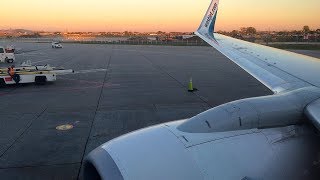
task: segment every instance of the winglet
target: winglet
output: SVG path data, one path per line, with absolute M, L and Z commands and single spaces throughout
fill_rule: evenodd
M 214 33 L 215 24 L 217 15 L 218 9 L 219 0 L 212 0 L 212 1 L 198 29 L 195 33 L 197 35 L 208 43 L 214 46 L 212 43 L 212 40 L 214 44 L 218 45 L 218 43 L 214 37 L 213 33 Z

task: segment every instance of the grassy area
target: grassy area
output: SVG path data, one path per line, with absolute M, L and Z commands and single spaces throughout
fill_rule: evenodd
M 116 41 L 112 42 L 104 41 L 71 41 L 65 40 L 67 41 L 61 41 L 62 43 L 66 43 L 87 44 L 107 44 L 128 45 L 147 45 L 168 46 L 210 46 L 205 42 L 200 40 L 198 41 L 185 41 L 187 40 L 181 41 L 167 41 L 169 42 L 163 41 Z M 279 43 L 276 43 L 267 45 L 268 46 L 281 49 L 305 50 L 320 50 L 320 43 L 309 44 L 307 43 L 303 44 L 295 43 L 282 43 L 284 44 Z M 44 43 L 51 43 L 51 41 L 33 41 L 31 42 Z
M 128 41 L 114 42 L 94 41 L 66 41 L 63 43 L 71 43 L 90 44 L 114 44 L 133 45 L 149 45 L 168 46 L 209 46 L 208 44 L 203 41 L 188 41 L 190 42 L 184 41 L 175 41 L 171 42 L 153 41 L 150 42 L 146 41 Z M 320 44 L 269 44 L 268 46 L 277 48 L 282 49 L 288 49 L 307 50 L 320 50 Z
M 63 43 L 70 43 L 89 44 L 105 44 L 130 45 L 148 45 L 167 46 L 209 46 L 206 42 L 202 41 L 171 41 L 167 42 L 163 41 L 122 41 L 116 42 L 98 41 L 63 41 Z

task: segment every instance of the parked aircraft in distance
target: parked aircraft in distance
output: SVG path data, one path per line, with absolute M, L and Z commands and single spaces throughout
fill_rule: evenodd
M 242 99 L 224 104 L 204 112 L 189 119 L 166 123 L 133 132 L 110 141 L 93 150 L 86 158 L 84 165 L 84 179 L 113 179 L 117 180 L 130 179 L 144 180 L 155 179 L 179 179 L 183 180 L 190 179 L 212 179 L 216 180 L 221 179 L 225 180 L 258 179 L 320 179 L 320 143 L 318 133 L 320 129 L 320 63 L 318 59 L 289 52 L 228 37 L 214 32 L 214 27 L 218 9 L 219 0 L 213 0 L 196 34 L 274 92 L 274 95 Z

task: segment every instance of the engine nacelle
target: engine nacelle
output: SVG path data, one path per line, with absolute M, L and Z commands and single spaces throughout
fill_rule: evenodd
M 304 114 L 304 109 L 308 104 L 317 99 L 320 98 L 320 89 L 313 87 L 307 87 L 286 93 L 275 95 L 244 99 L 235 101 L 218 106 L 195 116 L 179 126 L 178 129 L 184 132 L 195 133 L 203 133 L 218 132 L 240 130 L 258 128 L 267 128 L 291 125 L 301 122 Z

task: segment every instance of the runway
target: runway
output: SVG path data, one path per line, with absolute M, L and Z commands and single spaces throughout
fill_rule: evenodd
M 81 174 L 81 163 L 86 154 L 98 146 L 107 141 L 126 133 L 142 128 L 165 122 L 188 118 L 212 107 L 231 101 L 244 98 L 272 94 L 269 90 L 239 67 L 210 47 L 137 46 L 123 45 L 103 45 L 63 44 L 64 49 L 52 49 L 51 44 L 41 43 L 15 43 L 18 50 L 15 61 L 17 65 L 26 60 L 30 60 L 35 64 L 43 64 L 75 70 L 76 74 L 58 76 L 56 82 L 41 86 L 32 84 L 6 87 L 0 89 L 0 179 L 77 179 Z M 200 91 L 191 93 L 187 91 L 188 80 L 192 77 L 194 86 Z M 301 53 L 308 54 L 320 58 L 320 51 L 297 51 Z M 9 64 L 1 64 L 2 68 Z

